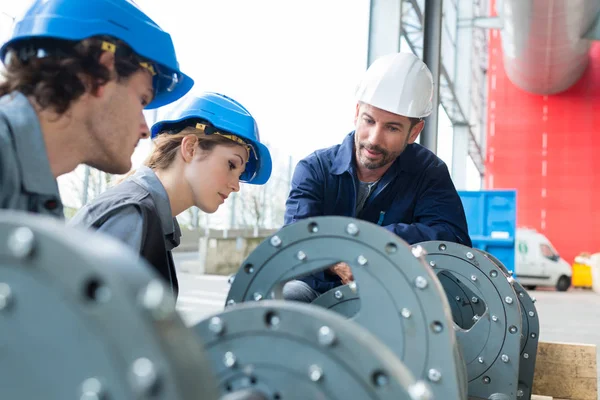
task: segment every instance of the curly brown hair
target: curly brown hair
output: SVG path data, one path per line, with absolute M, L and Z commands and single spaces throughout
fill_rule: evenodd
M 0 96 L 17 91 L 27 96 L 33 96 L 38 105 L 43 109 L 49 108 L 60 115 L 65 113 L 74 101 L 88 91 L 93 92 L 114 78 L 108 68 L 99 62 L 100 57 L 104 51 L 103 44 L 108 42 L 115 46 L 115 68 L 117 81 L 126 79 L 137 71 L 143 68 L 139 63 L 145 61 L 134 53 L 132 49 L 120 40 L 103 36 L 85 39 L 77 42 L 56 39 L 36 38 L 16 43 L 9 48 L 4 61 L 6 69 L 2 74 L 4 79 L 0 84 Z

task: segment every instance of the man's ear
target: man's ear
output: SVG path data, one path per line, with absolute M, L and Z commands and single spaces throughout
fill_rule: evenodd
M 197 146 L 198 138 L 194 135 L 186 135 L 182 140 L 180 148 L 180 153 L 185 163 L 189 163 L 193 160 L 195 153 L 197 150 Z
M 408 144 L 411 144 L 415 142 L 419 135 L 422 131 L 424 127 L 424 120 L 421 120 L 421 121 L 414 125 L 411 130 L 409 135 Z
M 110 81 L 116 75 L 115 68 L 115 54 L 109 51 L 104 51 L 101 55 L 98 61 L 101 65 L 108 69 L 110 76 Z M 96 97 L 102 97 L 106 88 L 107 82 L 105 84 L 97 85 L 96 90 L 90 93 Z M 88 82 L 86 82 L 88 87 L 93 87 L 90 84 L 89 80 L 94 78 L 87 77 Z

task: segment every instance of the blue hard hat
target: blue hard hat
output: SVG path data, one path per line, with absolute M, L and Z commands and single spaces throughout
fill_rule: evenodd
M 125 42 L 138 55 L 156 65 L 156 74 L 153 81 L 155 97 L 145 109 L 153 109 L 174 102 L 186 94 L 192 87 L 194 83 L 192 79 L 180 71 L 173 43 L 169 34 L 165 32 L 133 3 L 129 0 L 36 0 L 21 19 L 17 21 L 11 37 L 0 49 L 0 59 L 4 60 L 8 49 L 19 42 L 34 38 L 50 38 L 77 41 L 96 36 L 110 36 Z
M 154 124 L 151 129 L 152 139 L 162 132 L 189 120 L 190 124 L 199 120 L 208 121 L 215 129 L 224 131 L 225 134 L 231 134 L 242 140 L 249 148 L 249 158 L 244 173 L 240 176 L 240 181 L 255 184 L 263 184 L 267 182 L 271 174 L 272 168 L 272 162 L 270 153 L 267 147 L 260 142 L 259 130 L 255 120 L 245 107 L 236 101 L 222 94 L 211 92 L 205 92 L 198 96 L 191 96 L 170 112 L 167 118 Z

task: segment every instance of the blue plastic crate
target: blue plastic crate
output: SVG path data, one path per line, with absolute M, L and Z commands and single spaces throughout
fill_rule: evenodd
M 474 247 L 489 252 L 501 261 L 508 270 L 514 271 L 515 261 L 516 206 L 516 190 L 487 190 L 483 191 L 458 191 L 464 207 L 470 236 Z

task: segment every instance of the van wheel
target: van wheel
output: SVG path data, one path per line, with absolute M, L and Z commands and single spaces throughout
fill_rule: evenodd
M 534 290 L 538 287 L 535 285 L 525 285 L 524 287 L 528 290 Z
M 563 276 L 560 277 L 556 285 L 557 292 L 558 291 L 567 291 L 571 284 L 571 278 L 563 275 Z

